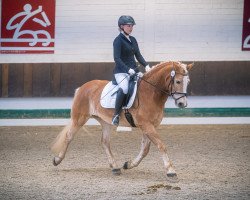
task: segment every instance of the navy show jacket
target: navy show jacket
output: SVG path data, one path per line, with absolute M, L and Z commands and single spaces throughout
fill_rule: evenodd
M 115 38 L 115 39 L 113 43 L 113 54 L 115 63 L 115 67 L 113 72 L 114 74 L 119 73 L 128 73 L 128 70 L 131 68 L 135 70 L 137 73 L 138 71 L 136 63 L 135 58 L 137 59 L 139 63 L 145 67 L 148 65 L 146 61 L 144 59 L 140 52 L 138 44 L 134 36 L 129 36 L 129 37 L 131 41 L 129 41 L 126 37 L 126 36 L 121 33 Z

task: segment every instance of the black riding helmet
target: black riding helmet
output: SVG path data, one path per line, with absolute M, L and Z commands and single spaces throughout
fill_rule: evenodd
M 133 17 L 125 15 L 123 15 L 119 18 L 118 23 L 118 24 L 119 29 L 121 25 L 135 25 L 136 24 L 133 18 Z

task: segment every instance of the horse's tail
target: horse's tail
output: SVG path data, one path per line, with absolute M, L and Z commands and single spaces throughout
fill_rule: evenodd
M 66 125 L 68 126 L 65 126 L 63 130 L 60 132 L 51 145 L 51 151 L 55 154 L 57 155 L 58 154 L 65 148 L 66 144 L 66 135 L 69 130 L 70 126 L 71 125 Z
M 51 151 L 55 154 L 57 155 L 63 150 L 67 147 L 69 141 L 67 141 L 67 134 L 71 128 L 71 134 L 69 136 L 73 138 L 73 135 L 79 130 L 80 126 L 72 126 L 74 125 L 72 124 L 77 125 L 79 120 L 79 115 L 77 111 L 77 110 L 79 106 L 76 102 L 77 97 L 78 99 L 79 88 L 77 88 L 74 95 L 73 101 L 73 105 L 71 111 L 71 123 L 64 127 L 64 128 L 58 135 L 51 145 Z M 72 130 L 73 127 L 77 129 L 73 129 L 74 130 L 72 133 Z

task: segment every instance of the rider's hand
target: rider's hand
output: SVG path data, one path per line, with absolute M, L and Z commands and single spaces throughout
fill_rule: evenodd
M 138 77 L 142 78 L 144 74 L 142 72 L 138 72 L 137 75 Z
M 134 75 L 135 73 L 135 71 L 134 70 L 130 68 L 128 72 L 130 75 Z
M 149 72 L 151 69 L 149 65 L 148 64 L 145 68 L 146 72 Z

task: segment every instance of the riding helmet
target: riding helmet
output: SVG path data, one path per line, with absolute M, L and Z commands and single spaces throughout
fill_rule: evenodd
M 133 18 L 133 17 L 127 15 L 123 15 L 119 18 L 118 23 L 118 24 L 119 29 L 121 25 L 135 25 L 136 24 L 134 19 Z

